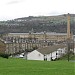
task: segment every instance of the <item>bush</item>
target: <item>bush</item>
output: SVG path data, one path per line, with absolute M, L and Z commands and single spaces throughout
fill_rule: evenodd
M 7 58 L 8 59 L 10 55 L 8 54 L 0 54 L 0 57 Z

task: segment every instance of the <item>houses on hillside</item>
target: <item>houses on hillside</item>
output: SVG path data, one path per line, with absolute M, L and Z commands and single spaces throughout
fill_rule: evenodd
M 44 32 L 46 31 L 42 32 L 38 33 L 39 32 L 34 33 L 32 29 L 32 31 L 28 33 L 12 33 L 4 34 L 2 37 L 2 38 L 4 41 L 6 45 L 6 53 L 8 54 L 12 54 L 20 52 L 30 51 L 34 51 L 33 50 L 43 47 L 41 48 L 48 46 L 50 46 L 55 44 L 66 43 L 67 41 L 67 34 L 65 33 L 59 33 L 51 32 L 53 33 L 49 32 L 51 33 L 47 32 Z

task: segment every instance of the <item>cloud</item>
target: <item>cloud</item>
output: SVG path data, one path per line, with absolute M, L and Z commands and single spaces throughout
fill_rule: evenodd
M 60 11 L 59 11 L 55 10 L 57 11 L 52 11 L 49 13 L 47 14 L 50 15 L 60 15 L 61 13 L 64 14 Z
M 7 5 L 14 4 L 15 4 L 25 1 L 23 0 L 12 0 L 8 2 Z
M 75 13 L 75 0 L 60 0 L 62 1 L 58 0 L 0 0 L 0 11 L 1 9 L 0 14 L 0 19 L 3 19 L 1 20 L 6 19 L 4 20 L 9 19 L 11 19 L 19 17 L 36 16 L 41 15 L 39 16 L 44 15 L 58 15 L 68 13 Z

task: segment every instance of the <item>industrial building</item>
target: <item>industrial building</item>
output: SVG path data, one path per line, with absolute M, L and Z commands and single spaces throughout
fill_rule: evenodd
M 16 52 L 27 51 L 25 50 L 31 51 L 38 48 L 43 47 L 41 48 L 52 45 L 53 44 L 58 43 L 65 42 L 67 38 L 67 34 L 65 33 L 45 33 L 41 32 L 43 33 L 30 33 L 32 34 L 28 33 L 8 33 L 8 34 L 3 36 L 4 43 L 6 44 L 6 53 L 12 54 Z

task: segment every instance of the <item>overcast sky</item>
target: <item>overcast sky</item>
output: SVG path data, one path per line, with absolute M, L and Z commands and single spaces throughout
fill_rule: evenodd
M 46 16 L 57 15 L 70 13 L 75 14 L 75 0 L 0 0 L 0 20 L 8 20 L 21 17 L 34 16 L 45 16 L 48 15 Z

